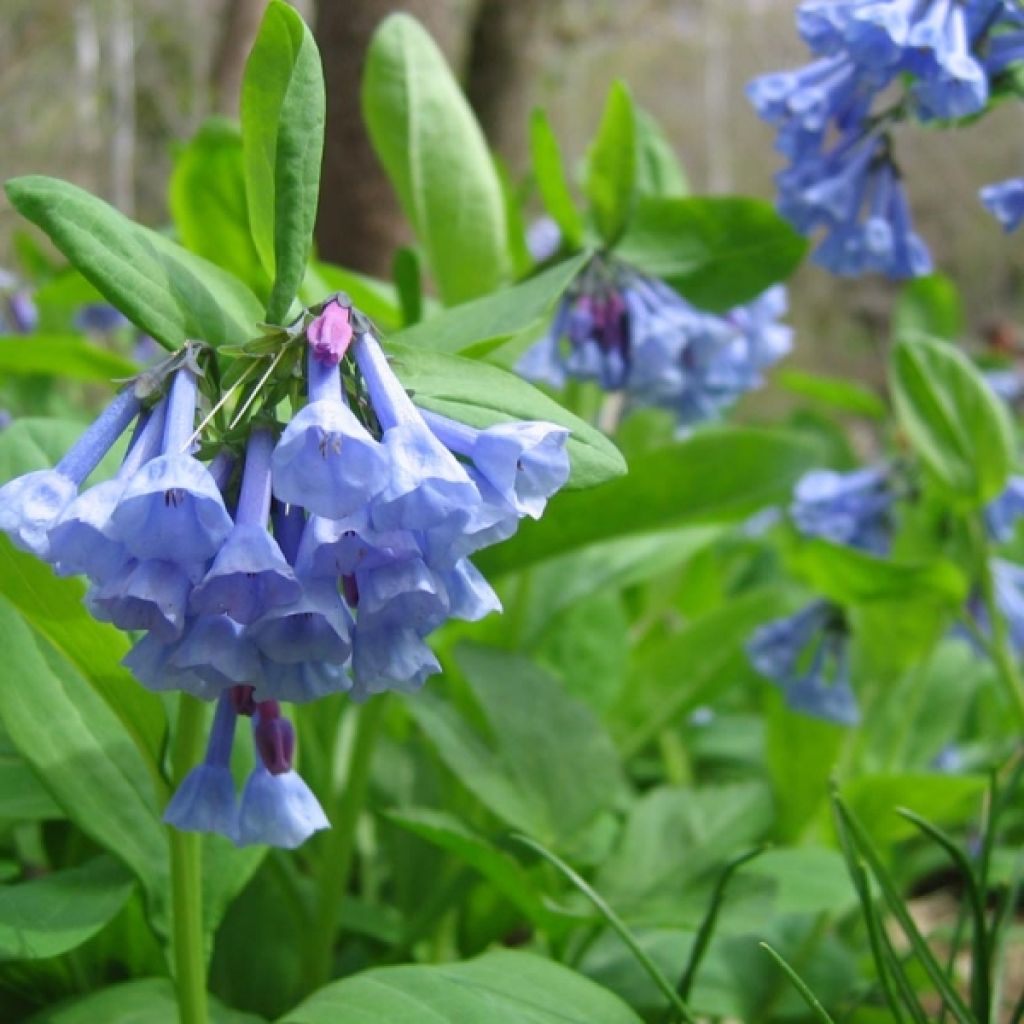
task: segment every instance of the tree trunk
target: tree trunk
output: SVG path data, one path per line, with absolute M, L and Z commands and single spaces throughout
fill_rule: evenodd
M 236 117 L 239 111 L 240 89 L 246 62 L 268 0 L 227 0 L 222 18 L 222 31 L 217 45 L 212 72 L 212 81 L 214 96 L 214 109 L 225 116 Z M 341 6 L 339 0 L 333 0 Z
M 465 43 L 467 3 L 462 0 L 407 0 L 399 6 L 394 0 L 319 0 L 315 30 L 323 61 L 327 88 L 327 128 L 320 204 L 316 234 L 319 252 L 323 258 L 363 272 L 389 277 L 394 250 L 408 241 L 409 234 L 392 189 L 374 153 L 361 117 L 360 88 L 366 51 L 374 28 L 397 7 L 419 18 L 456 68 L 460 66 Z

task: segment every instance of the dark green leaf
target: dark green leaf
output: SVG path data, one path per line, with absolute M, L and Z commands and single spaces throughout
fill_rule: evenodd
M 943 487 L 954 496 L 973 505 L 981 505 L 1001 494 L 1013 463 L 1014 445 L 1013 429 L 1005 405 L 994 395 L 970 360 L 951 344 L 922 337 L 901 339 L 892 353 L 891 383 L 897 414 L 912 446 Z
M 686 298 L 699 307 L 722 312 L 753 299 L 770 286 L 789 277 L 803 258 L 808 244 L 766 201 L 747 198 L 718 197 L 714 198 L 641 198 L 627 231 L 615 254 L 647 273 L 667 280 Z
M 159 234 L 132 222 L 106 203 L 68 182 L 40 176 L 14 178 L 5 185 L 10 202 L 20 213 L 43 230 L 67 259 L 116 307 L 143 331 L 172 350 L 180 347 L 186 339 L 200 339 L 213 344 L 242 344 L 256 334 L 256 325 L 262 318 L 262 305 L 250 291 L 233 276 Z
M 568 428 L 572 433 L 567 446 L 573 466 L 569 487 L 589 487 L 624 473 L 626 466 L 619 452 L 603 434 L 566 411 L 563 407 L 514 374 L 486 363 L 403 346 L 388 345 L 395 371 L 416 402 L 424 407 L 480 428 L 511 419 L 548 421 Z
M 111 858 L 103 856 L 88 861 L 80 866 L 40 877 L 17 885 L 0 887 L 0 961 L 39 959 L 57 956 L 82 944 L 98 931 L 120 911 L 130 895 L 134 882 L 122 866 Z
M 517 537 L 480 555 L 480 563 L 487 573 L 506 571 L 611 538 L 689 524 L 737 521 L 768 505 L 787 501 L 794 482 L 808 469 L 821 464 L 822 454 L 814 441 L 800 435 L 756 429 L 722 427 L 698 433 L 690 439 L 634 459 L 627 476 L 586 493 L 566 493 L 554 498 L 543 520 L 521 524 Z
M 402 1021 L 436 1024 L 613 1024 L 640 1024 L 640 1018 L 617 997 L 564 966 L 529 953 L 504 950 L 491 952 L 474 960 L 444 965 L 417 965 L 375 969 L 326 986 L 284 1017 L 282 1024 L 398 1024 Z
M 542 109 L 534 109 L 530 123 L 530 144 L 533 169 L 540 195 L 547 211 L 558 226 L 564 239 L 570 246 L 577 247 L 583 242 L 583 223 L 572 196 L 566 179 L 559 145 L 546 114 Z
M 617 240 L 628 223 L 633 207 L 635 192 L 637 139 L 635 113 L 632 100 L 626 85 L 620 81 L 615 81 L 610 88 L 599 129 L 588 154 L 588 168 L 585 190 L 591 204 L 594 220 L 603 240 L 610 245 Z
M 267 308 L 268 322 L 283 323 L 303 281 L 311 249 L 318 199 L 326 113 L 325 88 L 318 50 L 309 29 L 294 8 L 283 0 L 270 0 L 247 63 L 242 86 L 241 109 L 246 191 L 253 240 L 273 283 Z
M 422 288 L 419 261 L 414 250 L 402 246 L 395 254 L 392 266 L 392 272 L 402 312 L 402 321 L 404 326 L 412 326 L 419 322 L 423 316 Z
M 0 375 L 40 375 L 57 376 L 86 381 L 109 381 L 131 377 L 138 372 L 138 366 L 130 360 L 114 352 L 90 343 L 79 335 L 34 334 L 30 336 L 18 335 L 0 336 Z
M 246 177 L 241 134 L 236 123 L 223 118 L 212 118 L 203 123 L 196 135 L 177 151 L 169 188 L 169 206 L 179 239 L 186 248 L 230 272 L 250 287 L 264 301 L 269 294 L 270 282 L 254 243 L 246 197 Z
M 416 232 L 443 303 L 451 306 L 490 292 L 503 280 L 507 271 L 506 227 L 503 191 L 483 134 L 439 49 L 420 24 L 407 14 L 392 14 L 375 31 L 366 59 L 362 95 L 363 113 L 373 145 Z
M 422 348 L 454 354 L 483 355 L 507 339 L 532 327 L 551 314 L 556 303 L 590 257 L 588 253 L 582 253 L 553 267 L 522 283 L 429 317 L 421 323 L 391 335 L 390 341 L 407 347 Z

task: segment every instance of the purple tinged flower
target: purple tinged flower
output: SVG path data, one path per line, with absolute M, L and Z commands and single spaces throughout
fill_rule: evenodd
M 562 243 L 562 234 L 557 224 L 550 216 L 542 216 L 531 223 L 526 232 L 526 245 L 531 257 L 535 263 L 543 263 L 555 256 Z
M 1024 515 L 1024 477 L 1013 476 L 1008 479 L 1004 492 L 987 505 L 984 510 L 984 515 L 987 529 L 990 536 L 999 543 L 1005 543 L 1012 539 L 1019 519 Z
M 372 569 L 359 570 L 355 574 L 358 596 L 358 630 L 405 626 L 423 635 L 440 626 L 448 617 L 450 606 L 447 592 L 440 575 L 429 568 L 421 558 L 409 558 Z
M 543 336 L 521 356 L 516 366 L 517 372 L 526 378 L 559 389 L 565 386 L 567 375 L 561 352 L 561 341 L 566 334 L 571 312 L 571 301 L 564 297 L 560 302 L 550 326 Z
M 1024 60 L 1024 31 L 1002 33 L 994 36 L 990 40 L 983 61 L 986 70 L 990 76 L 998 75 L 1014 64 Z
M 1024 178 L 1016 178 L 986 186 L 979 191 L 980 198 L 984 206 L 997 220 L 1007 234 L 1015 231 L 1024 221 Z
M 353 336 L 350 310 L 335 299 L 326 304 L 321 314 L 312 321 L 307 329 L 307 338 L 314 360 L 325 366 L 337 366 L 351 343 Z
M 152 633 L 147 633 L 136 642 L 122 660 L 122 665 L 130 670 L 137 680 L 148 689 L 157 692 L 180 690 L 203 700 L 210 700 L 219 696 L 224 688 L 220 681 L 212 683 L 190 669 L 177 668 L 169 663 L 178 645 L 165 643 Z
M 499 598 L 484 576 L 467 558 L 463 558 L 450 570 L 441 574 L 449 603 L 449 616 L 456 619 L 475 622 L 494 612 L 502 612 L 502 606 Z
M 237 830 L 237 812 L 235 786 L 230 767 L 230 758 L 237 718 L 230 695 L 225 693 L 218 700 L 204 761 L 190 772 L 180 785 L 165 810 L 162 820 L 180 830 L 220 834 L 235 841 Z
M 174 671 L 190 673 L 201 678 L 211 691 L 216 692 L 231 686 L 243 684 L 254 685 L 262 678 L 262 666 L 260 656 L 252 640 L 242 625 L 227 615 L 199 615 L 187 623 L 184 634 L 168 653 L 167 666 Z
M 18 290 L 9 295 L 7 301 L 8 311 L 15 331 L 19 334 L 31 334 L 37 329 L 39 321 L 39 312 L 31 294 L 25 290 Z
M 176 372 L 168 395 L 161 455 L 146 463 L 128 484 L 111 518 L 113 530 L 132 555 L 140 559 L 162 559 L 186 563 L 202 562 L 213 556 L 229 536 L 233 525 L 215 480 L 206 467 L 186 452 L 192 437 L 197 397 L 197 380 L 191 370 L 186 367 Z
M 1024 377 L 1014 367 L 984 371 L 982 375 L 990 389 L 1001 399 L 1008 404 L 1014 404 L 1024 397 Z
M 846 635 L 835 619 L 836 611 L 825 602 L 817 600 L 794 615 L 770 622 L 758 628 L 745 646 L 753 668 L 782 690 L 787 706 L 793 710 L 844 725 L 857 725 L 859 713 L 849 679 Z
M 139 412 L 139 403 L 130 387 L 119 394 L 53 469 L 36 471 L 13 479 L 0 488 L 0 529 L 9 535 L 16 546 L 45 560 L 49 558 L 48 532 L 75 497 L 80 486 L 92 472 Z
M 932 0 L 927 10 L 911 29 L 908 36 L 908 45 L 919 52 L 931 50 L 933 59 L 923 68 L 919 59 L 917 70 L 921 77 L 912 90 L 918 105 L 918 113 L 924 120 L 966 117 L 983 109 L 988 99 L 988 78 L 982 65 L 971 55 L 968 37 L 966 14 L 963 6 L 954 0 Z
M 254 743 L 258 753 L 257 764 L 246 783 L 239 806 L 236 842 L 240 845 L 264 844 L 287 849 L 297 848 L 315 832 L 331 826 L 312 792 L 301 778 L 291 767 L 294 748 L 294 734 L 288 721 L 280 717 L 274 701 L 259 703 L 252 720 Z
M 111 528 L 111 516 L 130 478 L 159 451 L 164 425 L 164 403 L 160 403 L 148 416 L 141 416 L 127 454 L 114 479 L 102 482 L 84 491 L 70 503 L 49 533 L 50 556 L 57 572 L 63 575 L 84 574 L 97 583 L 106 583 L 125 566 L 131 557 Z
M 418 557 L 422 554 L 415 535 L 407 531 L 377 531 L 370 525 L 368 509 L 364 508 L 340 519 L 327 519 L 317 516 L 311 516 L 304 530 L 295 563 L 297 573 L 302 577 L 336 578 L 354 573 L 360 569 L 375 569 L 406 558 Z
M 257 428 L 250 435 L 234 527 L 202 582 L 191 592 L 190 609 L 195 613 L 212 615 L 225 612 L 238 623 L 251 624 L 270 609 L 292 603 L 301 595 L 301 587 L 278 545 L 267 531 L 271 497 L 271 459 L 274 448 L 273 434 L 265 428 Z
M 281 502 L 302 506 L 312 514 L 333 518 L 342 517 L 359 509 L 385 486 L 389 470 L 387 452 L 369 433 L 344 402 L 337 363 L 321 362 L 316 355 L 317 350 L 311 342 L 308 357 L 308 378 L 309 401 L 289 423 L 275 448 L 272 461 L 273 493 Z
M 820 538 L 877 554 L 883 554 L 888 550 L 892 528 L 891 510 L 894 499 L 886 470 L 877 468 L 866 468 L 850 472 L 838 472 L 826 469 L 812 470 L 801 477 L 795 488 L 790 514 L 798 530 L 806 536 Z
M 93 303 L 82 306 L 76 315 L 74 321 L 75 327 L 84 332 L 99 334 L 109 334 L 128 325 L 128 321 L 122 313 L 111 305 L 104 303 Z
M 413 629 L 406 627 L 384 627 L 375 629 L 358 628 L 354 633 L 352 673 L 353 681 L 352 697 L 362 701 L 371 695 L 388 691 L 411 692 L 418 690 L 429 676 L 440 671 L 440 665 L 430 648 Z
M 289 604 L 272 608 L 248 628 L 248 635 L 269 662 L 281 664 L 294 664 L 302 662 L 322 662 L 345 663 L 351 649 L 351 617 L 339 592 L 335 579 L 309 579 L 304 581 L 299 597 Z M 265 672 L 268 688 L 273 689 L 273 669 L 266 665 Z
M 353 350 L 368 390 L 375 413 L 384 431 L 382 442 L 390 457 L 391 470 L 385 486 L 370 502 L 371 523 L 379 530 L 419 530 L 445 526 L 455 533 L 465 524 L 472 509 L 480 500 L 477 490 L 463 467 L 428 428 L 400 382 L 391 369 L 384 353 L 376 339 L 367 333 L 357 339 Z
M 310 702 L 329 695 L 348 691 L 353 686 L 345 664 L 326 661 L 305 661 L 286 664 L 265 660 L 262 669 L 262 678 L 256 689 L 256 697 L 261 700 L 270 698 L 296 703 Z
M 87 599 L 89 609 L 98 620 L 110 622 L 123 630 L 148 630 L 163 642 L 168 643 L 180 637 L 184 627 L 189 594 L 192 588 L 191 567 L 182 563 L 158 559 L 137 560 L 133 559 L 114 577 L 90 590 Z
M 435 435 L 453 452 L 471 459 L 475 467 L 519 515 L 539 519 L 549 498 L 568 481 L 570 467 L 566 446 L 569 430 L 550 423 L 521 421 L 497 424 L 484 429 L 476 429 L 427 410 L 421 410 L 424 420 Z

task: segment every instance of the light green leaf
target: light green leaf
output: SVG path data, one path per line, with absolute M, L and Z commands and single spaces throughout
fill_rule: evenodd
M 312 260 L 304 282 L 302 299 L 305 304 L 312 305 L 325 299 L 332 293 L 345 292 L 356 307 L 373 320 L 381 331 L 398 330 L 402 325 L 402 315 L 395 289 L 392 284 L 332 264 Z M 429 302 L 424 304 L 429 310 Z
M 0 821 L 34 821 L 57 820 L 65 816 L 50 796 L 31 767 L 12 745 L 8 736 L 0 728 Z
M 186 248 L 228 271 L 249 286 L 264 301 L 270 292 L 270 280 L 262 264 L 253 240 L 246 197 L 246 178 L 241 135 L 237 123 L 223 118 L 210 118 L 202 124 L 194 137 L 177 151 L 169 186 L 169 207 L 179 239 Z
M 471 1021 L 489 1024 L 641 1024 L 639 1017 L 617 997 L 564 966 L 532 954 L 505 950 L 491 952 L 471 961 L 442 965 L 418 965 L 374 969 L 326 986 L 284 1017 L 282 1024 L 424 1024 L 466 1024 Z
M 540 195 L 547 211 L 558 226 L 566 242 L 573 247 L 578 247 L 583 241 L 583 222 L 572 196 L 565 175 L 559 144 L 545 112 L 538 108 L 533 111 L 530 123 L 530 144 L 533 169 Z
M 82 944 L 98 931 L 119 912 L 126 902 L 134 885 L 132 878 L 119 863 L 108 856 L 94 858 L 79 866 L 15 885 L 0 887 L 0 961 L 40 959 L 57 956 Z
M 886 404 L 876 394 L 860 384 L 845 378 L 828 376 L 790 369 L 781 369 L 774 374 L 773 381 L 784 389 L 799 396 L 815 400 L 841 412 L 877 419 L 884 419 L 887 414 Z
M 721 313 L 755 298 L 770 286 L 790 276 L 806 253 L 807 243 L 766 201 L 748 198 L 723 197 L 707 198 L 647 198 L 642 198 L 616 251 L 617 256 L 647 273 L 667 280 L 686 298 L 699 307 Z
M 395 371 L 416 402 L 423 407 L 477 427 L 482 427 L 514 419 L 548 421 L 571 430 L 568 446 L 572 467 L 569 488 L 589 487 L 624 473 L 626 466 L 621 454 L 603 434 L 565 410 L 562 406 L 514 374 L 483 362 L 406 347 L 388 344 Z
M 486 806 L 509 824 L 530 833 L 546 843 L 563 844 L 573 838 L 620 795 L 623 783 L 615 748 L 594 714 L 584 705 L 565 694 L 555 679 L 528 660 L 494 649 L 461 644 L 455 657 L 469 684 L 489 729 L 485 738 L 451 707 L 432 695 L 424 694 L 409 702 L 409 708 L 449 768 Z
M 891 365 L 891 385 L 897 414 L 913 448 L 945 490 L 966 503 L 979 506 L 1001 494 L 1014 459 L 1013 429 L 1006 407 L 989 388 L 970 360 L 951 344 L 919 336 L 900 340 L 893 351 Z
M 893 312 L 892 332 L 895 337 L 905 337 L 917 334 L 953 341 L 959 337 L 963 329 L 964 315 L 960 295 L 955 283 L 943 274 L 936 274 L 915 278 L 905 285 Z
M 681 198 L 688 194 L 689 186 L 685 172 L 670 141 L 652 115 L 641 109 L 636 109 L 637 144 L 637 165 L 636 182 L 638 194 L 669 198 Z
M 436 44 L 418 22 L 406 14 L 392 14 L 375 31 L 366 59 L 362 93 L 362 108 L 372 143 L 416 232 L 443 303 L 451 306 L 490 292 L 506 277 L 508 265 L 504 200 L 501 184 L 479 125 Z
M 253 239 L 267 272 L 274 278 L 266 313 L 270 323 L 283 323 L 302 283 L 311 249 L 318 200 L 326 111 L 325 88 L 318 50 L 309 29 L 294 8 L 281 0 L 270 0 L 247 63 L 242 85 L 241 114 L 246 193 Z
M 256 325 L 262 318 L 262 304 L 238 279 L 155 232 L 138 225 L 101 200 L 66 182 L 40 176 L 13 178 L 5 186 L 9 200 L 20 213 L 43 230 L 67 259 L 98 289 L 103 296 L 143 331 L 173 350 L 181 346 L 186 339 L 200 339 L 213 344 L 242 344 L 257 334 Z
M 5 670 L 0 675 L 0 719 L 15 746 L 45 784 L 58 804 L 79 828 L 133 870 L 145 888 L 152 918 L 158 925 L 165 924 L 168 877 L 167 849 L 151 775 L 140 752 L 110 707 L 90 687 L 75 668 L 48 640 L 30 628 L 7 600 L 0 597 L 0 645 L 5 653 Z
M 551 268 L 524 282 L 429 317 L 421 323 L 391 335 L 390 340 L 395 344 L 453 354 L 481 356 L 508 339 L 532 327 L 551 314 L 556 303 L 589 259 L 589 253 L 582 253 Z
M 589 492 L 557 494 L 541 521 L 523 522 L 516 537 L 479 555 L 479 564 L 488 575 L 517 568 L 603 540 L 689 524 L 735 522 L 769 505 L 787 502 L 794 482 L 807 470 L 822 463 L 823 454 L 814 440 L 790 432 L 724 427 L 703 431 L 687 440 L 634 459 L 627 476 Z
M 622 81 L 615 81 L 610 88 L 598 132 L 588 154 L 588 166 L 585 191 L 590 201 L 597 229 L 607 244 L 614 244 L 629 221 L 634 204 L 636 177 L 637 133 L 634 106 L 627 87 Z
M 138 366 L 130 360 L 110 350 L 92 344 L 79 335 L 35 334 L 30 336 L 17 335 L 5 336 L 0 334 L 0 375 L 47 375 L 87 381 L 109 381 L 131 377 L 138 372 Z

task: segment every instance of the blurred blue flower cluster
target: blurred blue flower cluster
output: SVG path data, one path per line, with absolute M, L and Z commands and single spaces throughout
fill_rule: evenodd
M 191 352 L 170 362 L 164 394 L 142 403 L 132 387 L 121 392 L 54 469 L 32 472 L 0 487 L 0 526 L 18 546 L 50 562 L 59 574 L 85 574 L 92 582 L 85 601 L 94 616 L 124 629 L 145 631 L 124 661 L 142 683 L 153 690 L 178 689 L 204 699 L 221 698 L 206 762 L 172 803 L 168 819 L 184 828 L 219 831 L 240 841 L 292 846 L 326 821 L 291 768 L 293 735 L 276 702 L 309 700 L 344 690 L 358 700 L 386 690 L 412 691 L 440 668 L 424 637 L 450 618 L 476 620 L 501 607 L 496 594 L 468 558 L 473 552 L 511 536 L 523 516 L 540 517 L 548 498 L 568 480 L 567 429 L 547 423 L 515 421 L 478 429 L 417 408 L 394 373 L 377 340 L 350 307 L 332 299 L 314 318 L 303 317 L 292 340 L 304 346 L 306 401 L 280 433 L 269 409 L 250 419 L 243 437 L 200 462 L 196 421 L 203 379 Z M 238 713 L 252 716 L 258 764 L 237 808 L 224 774 Z M 134 421 L 127 453 L 115 478 L 82 489 L 92 471 Z
M 804 234 L 823 229 L 824 235 L 813 259 L 838 275 L 882 274 L 895 279 L 929 273 L 932 261 L 926 246 L 913 230 L 906 193 L 893 157 L 889 127 L 911 114 L 924 123 L 976 116 L 987 107 L 994 80 L 1024 56 L 1024 9 L 1009 0 L 803 0 L 797 11 L 797 29 L 817 59 L 804 68 L 761 76 L 748 84 L 748 97 L 760 117 L 777 128 L 777 148 L 790 162 L 777 178 L 780 211 Z M 1008 228 L 1024 217 L 1024 202 L 1014 181 L 983 191 L 983 199 Z
M 683 428 L 717 417 L 745 393 L 761 385 L 763 372 L 789 352 L 792 342 L 792 329 L 779 322 L 787 309 L 785 288 L 776 285 L 752 302 L 720 316 L 697 309 L 666 284 L 620 263 L 599 257 L 592 260 L 563 299 L 547 334 L 523 355 L 516 369 L 528 379 L 561 388 L 571 379 L 596 382 L 603 390 L 624 393 L 631 405 L 661 407 L 673 413 Z

